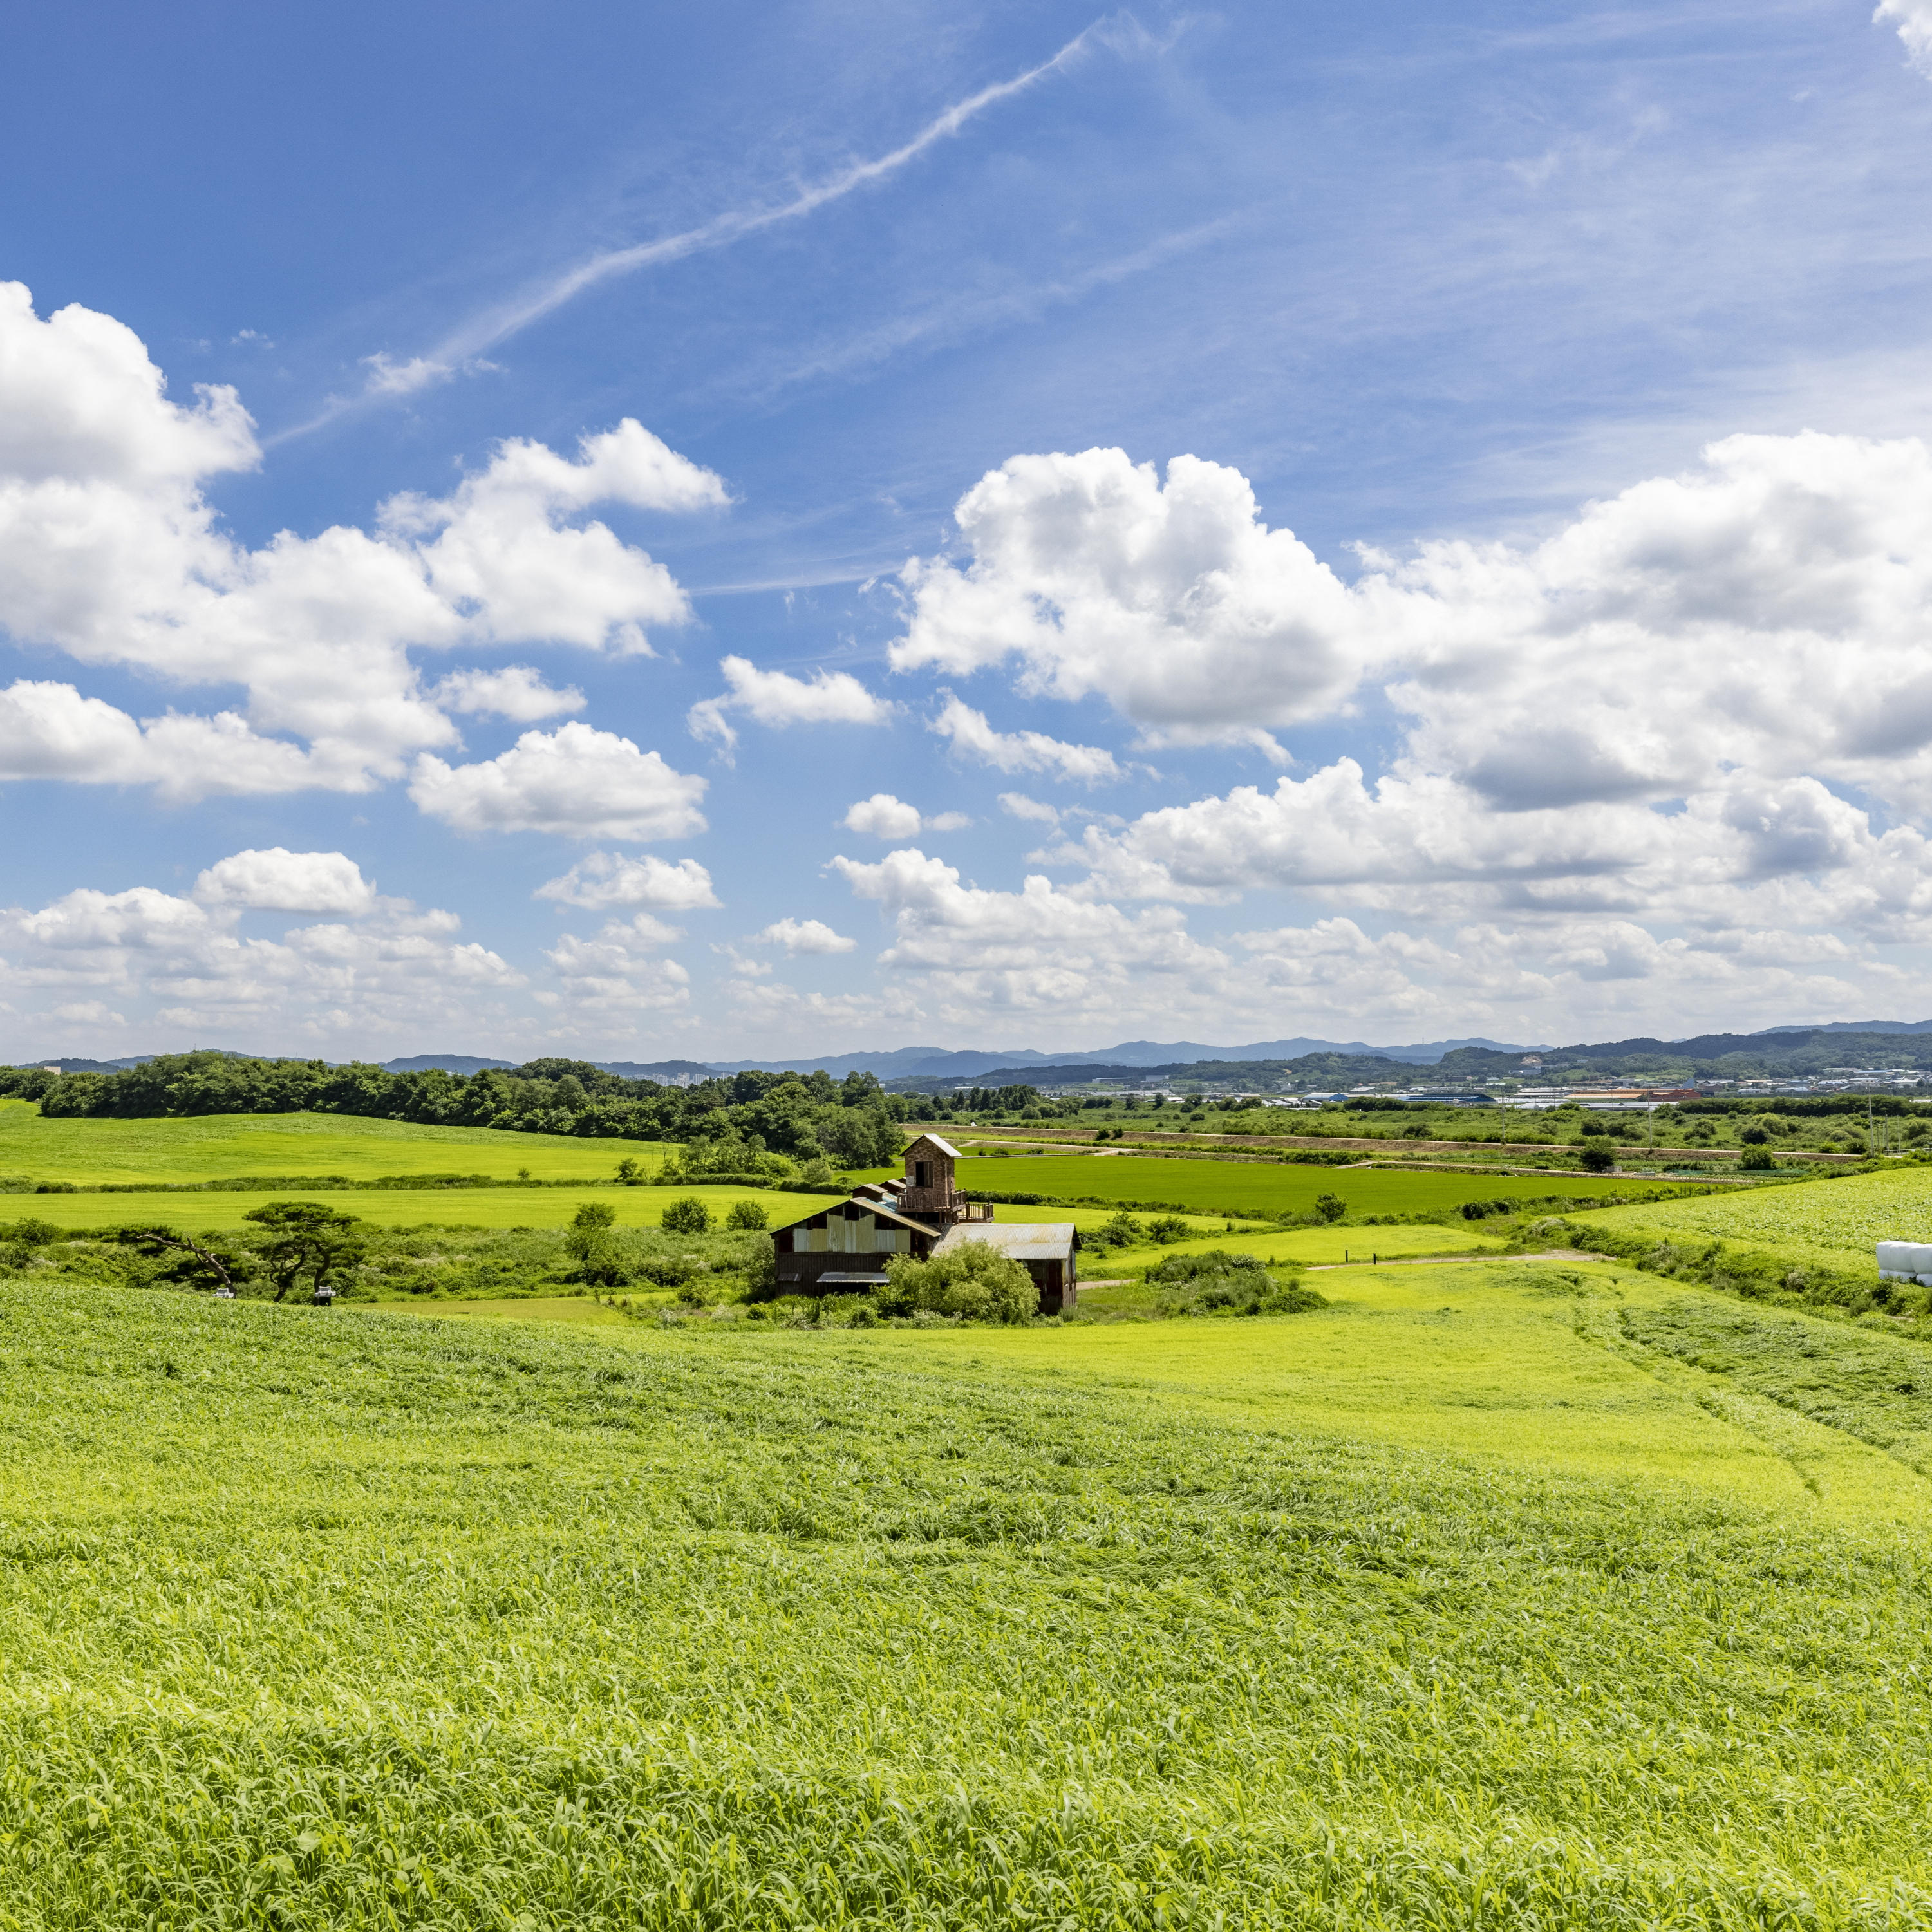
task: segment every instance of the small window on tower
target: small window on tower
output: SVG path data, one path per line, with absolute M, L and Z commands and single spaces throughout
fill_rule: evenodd
M 926 1161 L 917 1161 L 914 1163 L 914 1184 L 916 1188 L 925 1189 L 932 1186 L 932 1163 Z

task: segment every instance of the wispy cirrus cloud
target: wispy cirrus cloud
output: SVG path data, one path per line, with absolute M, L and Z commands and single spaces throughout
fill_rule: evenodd
M 594 287 L 630 274 L 730 245 L 742 239 L 799 220 L 894 175 L 988 110 L 1069 68 L 1096 45 L 1120 50 L 1157 45 L 1130 16 L 1123 14 L 1096 20 L 1046 60 L 1006 80 L 994 82 L 940 111 L 905 142 L 882 155 L 852 164 L 779 202 L 726 211 L 692 228 L 651 240 L 600 251 L 465 320 L 427 352 L 399 361 L 383 352 L 364 359 L 369 374 L 362 389 L 346 397 L 332 398 L 314 416 L 268 440 L 274 443 L 309 432 L 368 404 L 408 396 L 461 374 L 490 368 L 483 355 Z

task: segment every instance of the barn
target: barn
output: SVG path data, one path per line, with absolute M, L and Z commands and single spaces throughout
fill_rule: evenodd
M 965 1240 L 985 1240 L 1025 1266 L 1040 1288 L 1041 1313 L 1070 1312 L 1077 1303 L 1077 1231 L 1072 1224 L 995 1223 L 991 1204 L 968 1201 L 958 1192 L 956 1175 L 956 1150 L 938 1135 L 921 1134 L 904 1150 L 904 1178 L 861 1185 L 846 1199 L 774 1231 L 777 1285 L 781 1293 L 855 1292 L 885 1285 L 886 1263 L 895 1253 L 922 1259 Z
M 935 1229 L 886 1205 L 886 1201 L 856 1192 L 852 1197 L 774 1232 L 777 1280 L 781 1292 L 856 1292 L 886 1283 L 885 1263 L 896 1253 L 924 1258 L 931 1254 L 940 1237 Z
M 1039 1311 L 1042 1314 L 1071 1313 L 1077 1304 L 1077 1229 L 1073 1224 L 982 1222 L 956 1226 L 940 1241 L 934 1252 L 948 1252 L 968 1241 L 982 1242 L 998 1249 L 1027 1268 L 1040 1292 Z

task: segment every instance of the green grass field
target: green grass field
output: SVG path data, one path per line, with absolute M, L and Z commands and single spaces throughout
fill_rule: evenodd
M 0 1197 L 0 1220 L 24 1215 L 79 1231 L 160 1221 L 190 1232 L 237 1226 L 247 1211 L 272 1199 L 317 1199 L 381 1228 L 429 1224 L 496 1228 L 562 1227 L 568 1224 L 581 1202 L 592 1199 L 610 1205 L 620 1226 L 656 1226 L 669 1202 L 689 1195 L 705 1201 L 719 1219 L 738 1201 L 749 1199 L 765 1208 L 774 1227 L 818 1211 L 838 1197 L 728 1186 L 694 1186 L 687 1187 L 493 1189 L 340 1189 L 307 1194 L 299 1189 L 258 1192 L 239 1190 L 186 1193 L 51 1194 Z M 1108 1220 L 1110 1210 L 1045 1210 L 1004 1204 L 995 1209 L 995 1220 L 1026 1222 L 1048 1218 L 1089 1228 Z M 1222 1216 L 1183 1216 L 1204 1233 L 1224 1227 Z
M 270 1200 L 314 1198 L 381 1227 L 406 1227 L 427 1223 L 494 1228 L 558 1227 L 567 1225 L 583 1201 L 594 1199 L 610 1205 L 620 1226 L 656 1226 L 669 1202 L 688 1194 L 706 1200 L 717 1217 L 740 1199 L 752 1199 L 766 1208 L 774 1226 L 822 1208 L 830 1197 L 721 1186 L 584 1190 L 560 1188 L 336 1190 L 308 1194 L 299 1190 L 181 1193 L 54 1194 L 10 1197 L 0 1202 L 0 1214 L 28 1215 L 80 1231 L 141 1222 L 162 1222 L 188 1232 L 236 1227 L 247 1211 Z
M 1341 1226 L 1307 1228 L 1279 1232 L 1231 1234 L 1219 1232 L 1158 1248 L 1149 1245 L 1120 1250 L 1118 1256 L 1096 1256 L 1084 1264 L 1090 1272 L 1111 1271 L 1117 1258 L 1140 1266 L 1163 1255 L 1205 1252 L 1218 1248 L 1260 1257 L 1265 1261 L 1326 1265 L 1380 1255 L 1386 1258 L 1480 1252 L 1504 1246 L 1502 1238 L 1482 1233 L 1479 1224 L 1468 1229 L 1421 1225 L 1368 1228 Z M 1036 1211 L 1015 1208 L 1014 1214 Z
M 1274 1162 L 1247 1162 L 1162 1158 L 993 1155 L 962 1158 L 956 1170 L 962 1192 L 1034 1192 L 1124 1202 L 1144 1200 L 1182 1202 L 1198 1211 L 1306 1212 L 1318 1196 L 1332 1192 L 1346 1199 L 1353 1215 L 1433 1211 L 1469 1200 L 1554 1195 L 1579 1198 L 1604 1193 L 1628 1193 L 1636 1183 L 1582 1176 L 1522 1176 L 1363 1169 L 1337 1170 Z
M 1298 1317 L 1094 1328 L 808 1333 L 428 1318 L 0 1281 L 0 1924 L 28 1932 L 118 1928 L 900 1932 L 993 1928 L 1517 1928 L 1894 1932 L 1932 1924 L 1925 1754 L 1932 1491 L 1914 1466 L 1932 1407 L 1927 1351 L 1886 1335 L 1751 1308 L 1607 1268 L 1480 1263 L 1322 1276 L 1335 1306 Z
M 550 1322 L 608 1327 L 627 1325 L 628 1318 L 618 1310 L 587 1294 L 422 1302 L 404 1298 L 375 1304 L 381 1311 L 464 1319 Z
M 1932 1169 L 1914 1165 L 1897 1170 L 1727 1195 L 1585 1212 L 1581 1222 L 1624 1229 L 1680 1231 L 1724 1239 L 1844 1266 L 1875 1267 L 1874 1247 L 1880 1240 L 1932 1240 Z
M 0 1173 L 77 1183 L 187 1182 L 233 1176 L 340 1176 L 351 1180 L 418 1173 L 462 1173 L 511 1180 L 524 1168 L 538 1179 L 608 1179 L 626 1154 L 652 1168 L 674 1150 L 668 1144 L 414 1125 L 332 1114 L 232 1115 L 140 1120 L 46 1118 L 29 1102 L 0 1100 Z

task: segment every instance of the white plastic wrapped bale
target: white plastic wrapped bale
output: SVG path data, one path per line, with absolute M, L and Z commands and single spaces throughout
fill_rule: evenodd
M 1889 1280 L 1910 1280 L 1932 1286 L 1932 1244 L 1901 1241 L 1886 1241 L 1876 1244 L 1876 1257 L 1880 1278 Z

